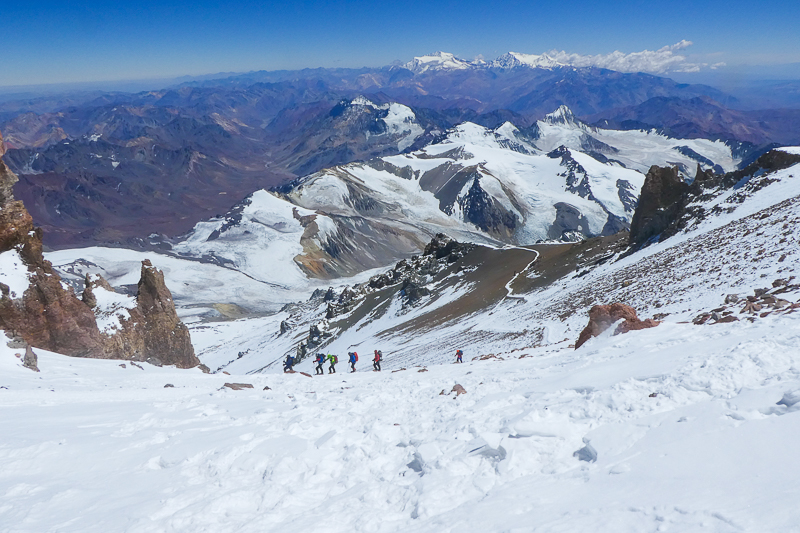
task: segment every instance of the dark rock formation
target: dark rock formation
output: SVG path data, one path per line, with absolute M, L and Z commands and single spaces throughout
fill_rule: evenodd
M 657 326 L 660 322 L 651 319 L 641 320 L 637 317 L 636 311 L 631 307 L 627 305 L 619 303 L 615 303 L 610 305 L 596 305 L 591 308 L 589 312 L 589 322 L 580 335 L 575 345 L 575 349 L 577 349 L 592 337 L 596 337 L 618 321 L 624 318 L 624 321 L 615 329 L 614 335 L 630 331 L 643 329 Z
M 716 194 L 733 188 L 739 190 L 728 202 L 741 202 L 750 194 L 774 181 L 768 174 L 800 163 L 800 155 L 791 154 L 778 150 L 773 150 L 761 156 L 753 163 L 743 169 L 725 174 L 716 174 L 711 170 L 703 170 L 698 166 L 695 180 L 690 185 L 682 181 L 678 175 L 677 168 L 664 168 L 653 166 L 647 174 L 631 224 L 629 245 L 636 249 L 655 239 L 663 240 L 677 233 L 687 227 L 693 222 L 702 220 L 708 215 L 700 203 L 707 201 Z M 713 209 L 723 209 L 718 206 Z
M 424 297 L 430 295 L 430 290 L 425 286 L 424 281 L 418 276 L 412 276 L 404 279 L 401 292 L 405 297 L 408 303 L 412 305 L 416 303 Z
M 511 239 L 518 224 L 518 218 L 516 214 L 508 210 L 495 199 L 490 196 L 481 188 L 479 179 L 475 178 L 467 194 L 461 201 L 461 205 L 465 221 L 473 224 L 483 231 L 505 239 Z
M 631 222 L 630 235 L 630 245 L 638 246 L 659 235 L 666 230 L 679 214 L 683 206 L 683 196 L 689 191 L 689 185 L 684 182 L 679 175 L 677 167 L 662 167 L 652 166 L 646 176 L 640 195 L 638 205 Z

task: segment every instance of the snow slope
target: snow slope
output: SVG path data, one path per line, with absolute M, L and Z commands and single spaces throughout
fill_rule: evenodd
M 23 368 L 8 347 L 0 347 L 0 425 L 5 429 L 0 449 L 0 523 L 4 532 L 176 532 L 499 531 L 576 532 L 705 531 L 796 532 L 800 517 L 795 495 L 800 491 L 800 473 L 793 458 L 800 433 L 800 322 L 794 314 L 743 325 L 725 324 L 706 328 L 669 322 L 655 329 L 593 340 L 587 350 L 552 347 L 523 349 L 507 360 L 469 361 L 465 363 L 378 373 L 360 371 L 310 378 L 299 374 L 213 375 L 145 365 L 142 369 L 112 361 L 74 359 L 40 351 L 40 375 Z M 255 388 L 236 391 L 220 387 L 227 381 L 253 384 Z M 457 382 L 467 390 L 465 395 L 446 394 Z

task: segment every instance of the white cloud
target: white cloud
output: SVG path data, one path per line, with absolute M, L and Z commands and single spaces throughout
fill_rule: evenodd
M 678 72 L 695 72 L 708 65 L 688 62 L 685 56 L 675 53 L 692 45 L 691 41 L 683 40 L 673 45 L 666 46 L 654 51 L 647 50 L 626 54 L 617 50 L 609 54 L 589 55 L 583 55 L 554 50 L 547 54 L 560 63 L 580 67 L 598 67 L 623 72 L 648 72 L 655 73 Z

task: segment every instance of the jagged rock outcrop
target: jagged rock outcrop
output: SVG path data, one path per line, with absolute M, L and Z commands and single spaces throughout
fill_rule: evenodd
M 683 230 L 692 223 L 703 220 L 709 214 L 701 204 L 720 193 L 735 187 L 741 187 L 738 193 L 741 199 L 773 181 L 768 174 L 800 163 L 800 156 L 779 150 L 773 150 L 763 155 L 744 169 L 724 174 L 715 174 L 711 169 L 703 171 L 699 164 L 694 181 L 689 185 L 680 178 L 677 167 L 665 168 L 654 166 L 649 170 L 642 188 L 639 202 L 631 222 L 629 243 L 633 250 L 638 248 L 657 237 L 661 241 Z M 723 209 L 717 205 L 716 210 Z
M 87 306 L 93 309 L 97 306 L 97 300 L 94 294 L 94 287 L 101 287 L 110 292 L 114 292 L 114 290 L 106 280 L 101 275 L 86 274 L 84 282 L 84 288 L 81 299 Z
M 164 281 L 163 272 L 155 268 L 149 260 L 143 260 L 135 307 L 129 310 L 130 319 L 121 319 L 122 329 L 107 338 L 111 353 L 122 354 L 124 359 L 150 362 L 159 366 L 163 364 L 175 365 L 180 368 L 189 368 L 197 366 L 200 362 L 195 355 L 188 329 L 178 318 L 170 292 Z
M 575 344 L 575 349 L 577 349 L 592 337 L 596 337 L 606 330 L 612 325 L 620 320 L 625 320 L 617 326 L 614 335 L 657 326 L 660 322 L 652 319 L 640 320 L 637 316 L 635 309 L 627 305 L 620 303 L 616 303 L 609 305 L 596 305 L 591 308 L 589 312 L 589 323 L 580 334 L 578 339 Z
M 651 239 L 663 233 L 678 216 L 683 206 L 683 198 L 689 189 L 689 185 L 682 180 L 676 167 L 664 167 L 652 166 L 647 173 L 644 184 L 641 191 L 637 208 L 632 218 L 629 237 L 631 246 L 639 246 Z
M 468 192 L 461 201 L 463 216 L 465 221 L 473 224 L 483 231 L 503 239 L 511 239 L 519 221 L 517 215 L 504 207 L 497 200 L 486 193 L 480 185 L 480 180 L 476 176 Z
M 143 265 L 136 304 L 120 322 L 121 327 L 105 333 L 100 331 L 93 308 L 98 305 L 94 292 L 99 288 L 113 293 L 111 286 L 99 276 L 88 277 L 82 300 L 63 282 L 42 253 L 42 231 L 34 227 L 32 219 L 22 202 L 14 199 L 12 189 L 17 178 L 0 160 L 0 253 L 9 264 L 17 265 L 14 272 L 4 272 L 0 280 L 0 328 L 13 338 L 20 338 L 30 345 L 72 356 L 147 361 L 175 365 L 184 369 L 200 364 L 194 353 L 188 330 L 178 318 L 171 295 L 164 282 L 163 274 L 146 261 Z M 3 279 L 15 286 L 14 291 Z

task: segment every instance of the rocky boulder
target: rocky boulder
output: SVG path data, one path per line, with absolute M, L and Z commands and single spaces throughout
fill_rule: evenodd
M 29 345 L 28 347 L 27 345 L 23 360 L 23 366 L 36 372 L 40 372 L 38 365 L 38 358 Z
M 635 309 L 627 305 L 620 303 L 616 303 L 609 305 L 596 305 L 591 308 L 589 312 L 589 323 L 580 334 L 578 339 L 575 344 L 575 349 L 577 349 L 591 338 L 599 335 L 605 331 L 611 326 L 621 320 L 624 320 L 616 328 L 614 335 L 630 331 L 644 329 L 657 326 L 660 322 L 652 319 L 640 320 L 637 316 Z

